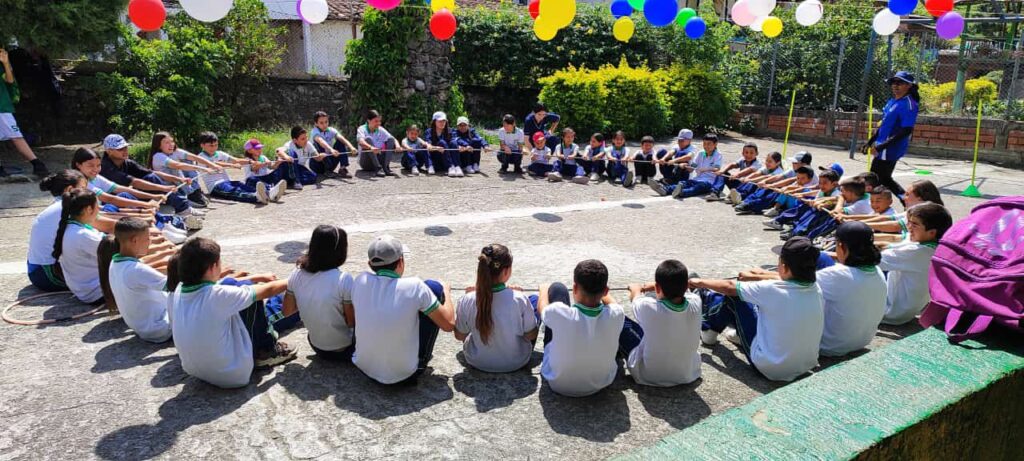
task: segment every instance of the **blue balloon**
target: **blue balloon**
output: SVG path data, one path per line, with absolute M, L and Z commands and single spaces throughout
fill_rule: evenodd
M 629 4 L 628 0 L 614 0 L 610 6 L 611 12 L 614 18 L 618 19 L 618 18 L 631 15 L 633 11 L 633 7 Z
M 705 34 L 707 27 L 705 21 L 700 17 L 692 17 L 686 23 L 684 29 L 688 38 L 696 40 L 701 38 Z
M 643 12 L 646 19 L 652 26 L 659 27 L 663 27 L 673 23 L 678 13 L 678 5 L 675 0 L 647 0 L 644 4 Z
M 908 15 L 913 12 L 918 4 L 917 0 L 889 0 L 888 7 L 893 14 L 900 16 Z

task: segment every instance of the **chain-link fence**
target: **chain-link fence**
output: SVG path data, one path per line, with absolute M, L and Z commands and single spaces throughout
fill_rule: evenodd
M 742 103 L 770 107 L 788 107 L 794 90 L 796 90 L 795 107 L 799 109 L 857 112 L 866 109 L 871 96 L 878 111 L 892 95 L 885 79 L 901 69 L 914 73 L 920 84 L 922 99 L 922 113 L 972 117 L 982 102 L 985 116 L 1010 120 L 1024 120 L 1024 78 L 1022 43 L 984 40 L 945 41 L 932 36 L 903 36 L 875 37 L 870 41 L 809 42 L 800 45 L 773 43 L 733 43 L 734 56 L 724 67 L 739 89 Z

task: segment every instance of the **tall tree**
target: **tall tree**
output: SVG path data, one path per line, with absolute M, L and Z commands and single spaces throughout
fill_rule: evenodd
M 57 57 L 71 51 L 86 52 L 100 50 L 119 36 L 120 19 L 126 10 L 127 0 L 0 0 L 0 44 L 8 44 L 15 41 L 22 47 L 34 49 L 46 55 Z

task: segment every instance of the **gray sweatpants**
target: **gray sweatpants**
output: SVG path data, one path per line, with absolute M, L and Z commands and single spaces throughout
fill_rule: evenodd
M 378 154 L 374 154 L 369 151 L 360 150 L 359 157 L 359 165 L 361 170 L 372 172 L 376 172 L 382 169 L 386 171 L 390 170 L 390 164 L 393 158 L 399 158 L 398 153 L 393 151 L 398 147 L 393 139 L 386 142 L 385 151 Z

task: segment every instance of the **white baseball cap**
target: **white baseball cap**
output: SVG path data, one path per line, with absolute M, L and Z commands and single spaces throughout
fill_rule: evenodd
M 692 140 L 694 135 L 692 131 L 688 129 L 682 129 L 678 134 L 677 140 Z
M 461 125 L 464 124 L 469 125 L 469 121 L 468 117 L 462 116 L 457 118 L 457 125 Z
M 394 263 L 403 257 L 409 251 L 408 247 L 404 245 L 397 239 L 390 235 L 381 235 L 371 241 L 368 248 L 368 255 L 370 266 L 377 266 L 388 265 Z
M 445 113 L 440 111 L 433 113 L 432 120 L 435 121 L 442 120 L 447 121 L 447 117 Z

